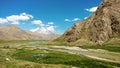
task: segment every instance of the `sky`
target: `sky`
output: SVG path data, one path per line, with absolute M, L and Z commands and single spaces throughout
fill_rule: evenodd
M 67 29 L 71 27 L 74 23 L 79 22 L 87 18 L 95 12 L 98 6 L 102 1 L 103 0 L 0 0 L 0 25 L 15 25 L 24 30 L 29 30 L 33 32 L 39 29 L 41 32 L 46 33 L 48 31 L 50 31 L 59 34 L 63 34 Z

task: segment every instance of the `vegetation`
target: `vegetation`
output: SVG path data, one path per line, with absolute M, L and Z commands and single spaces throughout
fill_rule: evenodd
M 40 64 L 35 62 L 29 62 L 29 61 L 19 60 L 19 59 L 16 59 L 13 57 L 13 54 L 15 54 L 17 51 L 18 53 L 23 53 L 24 52 L 24 50 L 26 51 L 30 51 L 28 54 L 25 55 L 26 56 L 26 55 L 28 55 L 27 57 L 29 58 L 30 56 L 28 54 L 31 52 L 30 50 L 25 50 L 25 49 L 19 49 L 19 46 L 18 49 L 15 48 L 2 48 L 2 47 L 0 48 L 0 68 L 44 68 L 45 67 L 45 68 L 72 68 L 72 66 L 66 66 L 66 65 L 62 65 L 62 64 Z M 37 49 L 32 52 L 34 57 L 37 57 L 37 56 L 35 56 L 37 52 L 39 54 L 39 53 L 43 53 L 43 51 L 42 50 L 41 51 Z M 9 45 L 12 45 L 13 43 L 11 43 L 11 44 L 9 43 Z M 22 43 L 21 43 L 22 44 Z M 24 46 L 24 45 L 23 45 Z M 30 49 L 30 48 L 29 49 Z M 26 52 L 25 52 L 26 53 Z M 24 57 L 23 58 L 24 58 Z
M 120 52 L 120 39 L 116 38 L 109 40 L 103 44 L 101 45 L 97 45 L 93 44 L 95 45 L 92 44 L 80 46 L 81 48 L 90 49 L 102 49 L 114 52 Z
M 27 49 L 20 49 L 16 51 L 13 55 L 14 58 L 16 59 L 28 61 L 34 62 L 42 64 L 60 64 L 72 66 L 83 68 L 89 68 L 87 67 L 91 68 L 95 68 L 93 67 L 100 68 L 104 68 L 108 67 L 106 68 L 119 67 L 120 65 L 120 64 L 111 63 L 107 62 L 99 61 L 87 58 L 81 55 L 81 56 L 74 55 L 62 52 L 51 51 L 47 51 L 38 49 L 31 50 Z M 36 54 L 43 54 L 39 56 L 33 56 Z
M 101 46 L 97 45 L 89 46 L 85 45 L 87 46 L 81 46 L 81 48 L 90 49 L 102 49 L 114 52 L 120 52 L 120 46 L 114 45 L 103 45 Z
M 13 47 L 19 46 L 22 45 L 29 45 L 34 44 L 41 43 L 42 40 L 12 40 L 8 41 L 0 40 L 0 47 L 8 46 Z
M 74 67 L 85 68 L 95 68 L 93 67 L 102 68 L 109 68 L 120 67 L 120 64 L 113 63 L 102 61 L 100 61 L 88 58 L 81 55 L 77 56 L 79 55 L 69 54 L 67 53 L 54 51 L 50 50 L 42 49 L 43 50 L 35 48 L 27 47 L 25 46 L 40 46 L 42 45 L 47 46 L 45 45 L 52 46 L 56 45 L 59 46 L 57 45 L 61 46 L 65 46 L 63 45 L 69 46 L 74 45 L 79 46 L 79 44 L 81 43 L 77 43 L 80 41 L 84 43 L 85 43 L 85 40 L 80 40 L 77 42 L 73 43 L 66 43 L 62 42 L 55 40 L 57 41 L 43 41 L 37 40 L 35 41 L 31 40 L 27 41 L 21 40 L 17 40 L 13 41 L 0 41 L 0 68 L 23 68 L 27 67 L 36 68 L 42 67 L 51 68 L 70 68 Z M 120 48 L 119 43 L 117 43 L 113 44 L 114 41 L 110 41 L 112 42 L 107 42 L 100 46 L 96 45 L 93 45 L 90 43 L 91 44 L 87 43 L 83 45 L 85 46 L 80 46 L 81 47 L 87 49 L 103 49 L 115 52 L 120 52 Z M 13 46 L 13 48 L 9 47 L 7 47 L 5 45 Z M 6 58 L 9 58 L 10 60 L 10 61 L 6 61 Z M 16 45 L 20 45 L 19 44 L 23 46 L 20 46 L 16 47 Z M 4 45 L 5 47 L 3 47 Z M 7 62 L 7 64 L 5 63 Z M 17 48 L 14 48 L 15 47 Z
M 56 40 L 54 41 L 47 41 L 39 43 L 37 44 L 42 45 L 55 45 L 62 46 L 66 46 L 68 44 L 65 42 Z

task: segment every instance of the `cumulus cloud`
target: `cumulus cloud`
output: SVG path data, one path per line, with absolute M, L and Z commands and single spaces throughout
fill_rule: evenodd
M 49 22 L 46 24 L 42 24 L 44 23 L 40 20 L 33 20 L 35 21 L 31 21 L 33 22 L 31 23 L 41 26 L 34 29 L 32 29 L 29 31 L 35 32 L 46 35 L 53 33 L 54 33 L 55 29 L 55 26 L 53 26 L 54 22 Z
M 5 24 L 8 23 L 8 24 L 25 24 L 25 21 L 27 21 L 33 19 L 33 16 L 29 14 L 26 13 L 22 13 L 18 15 L 11 15 L 11 16 L 7 16 L 6 18 L 0 18 L 0 24 Z M 30 31 L 35 32 L 37 31 L 38 33 L 41 33 L 41 34 L 49 34 L 49 33 L 54 33 L 55 29 L 57 27 L 53 26 L 54 25 L 54 22 L 48 22 L 47 24 L 45 24 L 42 22 L 42 20 L 33 20 L 33 21 L 31 21 L 32 24 L 39 25 L 40 26 L 34 29 L 31 29 Z M 21 21 L 22 21 L 22 22 Z M 20 22 L 21 22 L 21 23 Z M 24 22 L 24 23 L 23 23 Z
M 54 28 L 56 28 L 54 26 L 50 26 L 46 28 L 48 31 L 54 32 Z
M 63 20 L 66 22 L 70 22 L 70 20 L 68 19 Z
M 33 18 L 33 16 L 25 13 L 21 13 L 20 15 L 12 15 L 5 18 L 9 21 L 15 22 L 20 20 L 24 20 L 22 21 L 27 20 L 28 20 L 32 18 Z
M 76 22 L 74 21 L 79 21 L 81 19 L 77 18 L 75 18 L 71 21 Z
M 3 24 L 8 22 L 9 21 L 3 18 L 0 18 L 0 24 Z
M 32 32 L 37 32 L 41 34 L 47 35 L 53 33 L 54 33 L 55 27 L 56 26 L 50 26 L 46 27 L 38 27 L 34 29 L 29 30 Z
M 19 22 L 17 21 L 13 22 L 10 24 L 19 24 Z
M 98 7 L 96 7 L 98 6 L 86 9 L 85 10 L 89 12 L 95 12 L 96 11 Z
M 83 18 L 85 19 L 89 18 L 87 17 Z
M 45 26 L 41 20 L 35 20 L 31 22 L 34 24 L 42 26 L 40 27 Z
M 19 24 L 19 21 L 26 21 L 33 18 L 33 16 L 29 14 L 23 13 L 19 14 L 21 15 L 13 15 L 6 17 L 7 20 L 13 23 L 10 24 Z
M 48 22 L 48 25 L 53 25 L 55 23 L 53 22 Z
M 32 15 L 24 13 L 22 13 L 18 15 L 14 15 L 8 16 L 5 18 L 0 18 L 0 23 L 4 23 L 2 24 L 7 23 L 9 22 L 9 24 L 20 24 L 19 21 L 26 21 L 32 19 L 34 17 Z
M 39 30 L 39 27 L 38 27 L 34 29 L 29 30 L 32 32 L 35 32 Z
M 75 22 L 80 20 L 80 18 L 73 18 L 72 20 L 68 19 L 63 20 L 66 22 Z

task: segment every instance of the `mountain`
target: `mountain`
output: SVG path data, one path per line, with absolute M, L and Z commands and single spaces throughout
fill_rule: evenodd
M 99 6 L 97 9 L 97 10 L 93 15 L 86 19 L 81 22 L 77 23 L 74 24 L 73 27 L 69 28 L 62 36 L 57 39 L 62 40 L 63 40 L 67 42 L 74 42 L 82 39 L 98 43 L 103 43 L 113 38 L 120 38 L 120 0 L 103 0 L 103 1 Z
M 41 35 L 41 39 L 46 40 L 53 40 L 59 37 L 61 35 L 56 34 L 49 30 L 45 29 L 38 28 L 34 30 L 29 31 L 31 32 L 30 33 L 39 35 L 40 37 Z
M 42 38 L 40 34 L 35 32 L 28 31 L 24 31 L 26 32 L 31 35 L 33 36 L 31 37 L 37 38 L 35 39 L 41 40 Z
M 7 26 L 3 25 L 0 25 L 0 40 L 32 40 L 39 39 L 41 37 L 36 37 L 30 34 L 23 30 L 22 30 L 19 28 L 15 26 L 11 25 L 5 25 Z

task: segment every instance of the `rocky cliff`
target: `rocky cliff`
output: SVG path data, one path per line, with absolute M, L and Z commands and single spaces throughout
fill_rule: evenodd
M 101 43 L 106 41 L 112 38 L 119 38 L 120 36 L 120 0 L 104 0 L 97 9 L 97 11 L 90 17 L 86 19 L 79 23 L 75 23 L 73 27 L 69 28 L 59 39 L 59 40 L 63 40 L 67 42 L 72 42 L 76 41 L 80 39 L 84 39 L 95 42 L 101 42 Z

